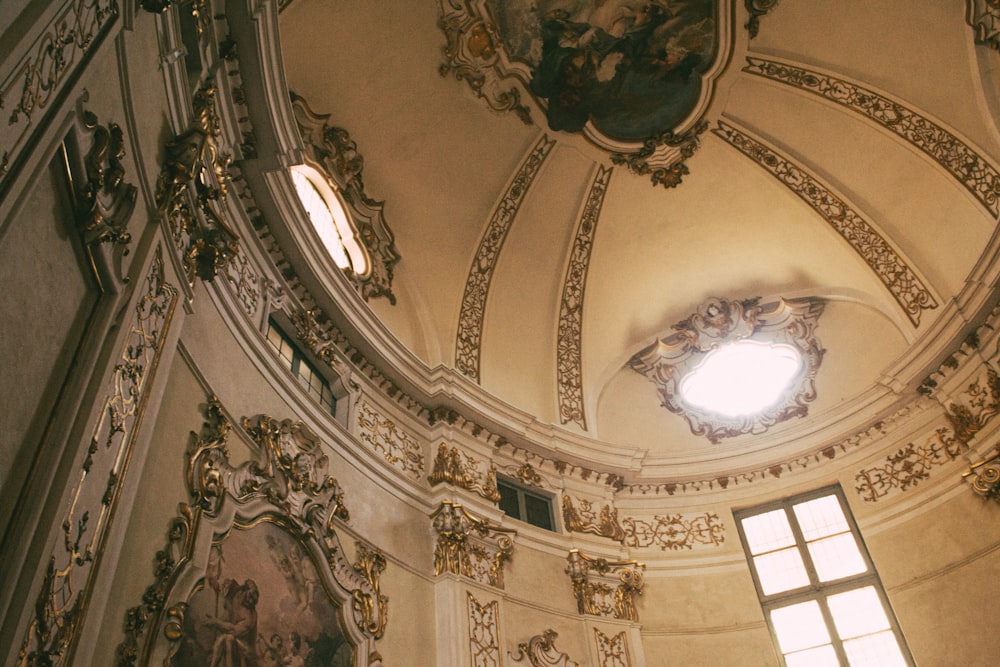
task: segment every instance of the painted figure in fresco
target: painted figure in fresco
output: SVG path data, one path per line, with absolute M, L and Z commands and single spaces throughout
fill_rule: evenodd
M 540 27 L 541 55 L 534 65 L 530 87 L 533 94 L 547 101 L 547 119 L 551 129 L 578 132 L 591 120 L 603 133 L 623 139 L 642 138 L 672 127 L 682 120 L 698 98 L 701 82 L 694 72 L 709 66 L 715 50 L 714 0 L 595 0 L 591 2 L 544 0 L 537 4 L 537 19 Z
M 257 606 L 259 599 L 258 587 L 252 579 L 248 579 L 242 584 L 228 578 L 221 586 L 226 614 L 226 620 L 215 617 L 207 617 L 204 621 L 204 625 L 214 628 L 218 633 L 212 649 L 209 667 L 258 667 L 257 644 Z

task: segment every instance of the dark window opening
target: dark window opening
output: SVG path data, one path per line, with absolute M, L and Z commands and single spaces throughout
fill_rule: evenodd
M 313 364 L 309 362 L 291 340 L 273 321 L 269 319 L 267 338 L 284 363 L 306 391 L 311 396 L 331 415 L 336 416 L 336 400 L 328 382 Z
M 535 491 L 527 489 L 508 480 L 497 478 L 497 485 L 501 498 L 499 502 L 499 508 L 510 517 L 549 531 L 555 531 L 551 497 Z

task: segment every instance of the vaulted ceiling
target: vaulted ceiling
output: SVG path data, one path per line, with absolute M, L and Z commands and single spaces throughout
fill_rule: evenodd
M 394 271 L 395 306 L 376 298 L 368 304 L 387 329 L 428 367 L 454 369 L 499 402 L 533 416 L 539 424 L 642 461 L 649 474 L 725 471 L 752 461 L 780 460 L 847 436 L 916 397 L 916 387 L 990 302 L 981 284 L 984 268 L 995 260 L 1000 135 L 996 126 L 999 54 L 975 47 L 963 0 L 746 2 L 769 8 L 751 39 L 744 2 L 723 3 L 714 18 L 723 35 L 714 83 L 702 82 L 703 105 L 667 129 L 689 137 L 690 154 L 672 161 L 680 184 L 660 184 L 617 163 L 592 135 L 550 128 L 545 99 L 537 98 L 512 74 L 504 78 L 486 64 L 495 46 L 505 58 L 515 35 L 489 19 L 494 2 L 436 0 L 368 2 L 293 1 L 280 14 L 287 85 L 350 134 L 363 158 L 366 193 L 383 202 L 401 259 Z M 728 300 L 818 298 L 826 302 L 815 333 L 825 351 L 808 417 L 787 421 L 761 435 L 740 435 L 715 444 L 691 433 L 686 421 L 662 407 L 654 385 L 627 362 L 712 297 Z M 597 2 L 537 2 L 597 21 L 590 5 L 616 6 L 621 25 L 636 26 L 644 1 Z M 465 16 L 470 7 L 486 18 L 484 32 L 465 26 L 459 34 L 443 17 Z M 496 110 L 498 92 L 516 90 L 531 122 L 511 110 Z M 660 2 L 671 12 L 696 2 Z

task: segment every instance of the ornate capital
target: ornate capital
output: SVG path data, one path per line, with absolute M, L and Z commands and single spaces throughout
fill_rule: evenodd
M 513 541 L 516 531 L 492 526 L 488 521 L 473 516 L 460 505 L 445 501 L 432 517 L 432 525 L 438 536 L 435 552 L 435 576 L 448 572 L 462 576 L 502 589 L 503 585 L 503 566 L 510 560 L 513 550 Z
M 565 571 L 569 575 L 580 614 L 615 618 L 629 621 L 638 622 L 638 615 L 635 605 L 635 597 L 641 594 L 644 586 L 644 564 L 633 560 L 627 561 L 610 561 L 604 558 L 587 556 L 577 549 L 572 549 L 567 556 L 568 564 Z

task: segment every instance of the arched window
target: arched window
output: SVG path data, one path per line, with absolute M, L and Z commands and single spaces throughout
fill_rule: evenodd
M 361 244 L 344 206 L 335 190 L 319 171 L 308 165 L 296 165 L 291 168 L 291 175 L 298 195 L 325 247 L 339 268 L 349 270 L 360 277 L 369 274 L 370 266 L 367 253 Z

